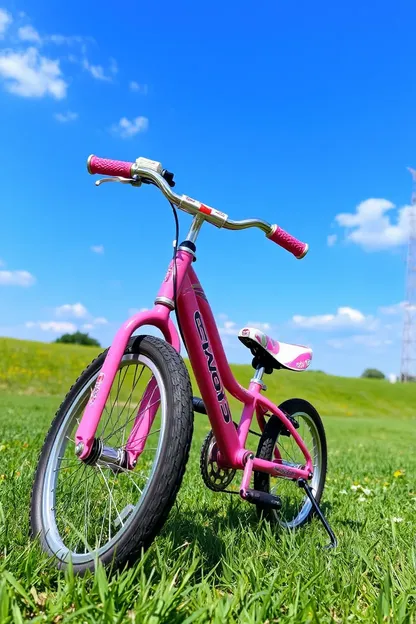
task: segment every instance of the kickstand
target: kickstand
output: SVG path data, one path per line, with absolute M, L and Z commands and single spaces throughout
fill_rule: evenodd
M 326 549 L 333 548 L 337 547 L 337 541 L 336 537 L 323 514 L 316 500 L 308 483 L 303 479 L 299 479 L 297 482 L 298 486 L 304 489 L 315 511 L 319 517 L 322 523 L 330 538 L 330 544 L 324 547 Z

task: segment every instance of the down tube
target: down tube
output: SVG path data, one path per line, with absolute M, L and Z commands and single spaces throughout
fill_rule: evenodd
M 217 367 L 203 317 L 190 279 L 187 274 L 177 302 L 178 308 L 178 313 L 189 356 L 202 398 L 205 404 L 210 422 L 224 463 L 229 466 L 241 467 L 242 463 L 239 440 Z
M 212 312 L 202 287 L 193 268 L 191 266 L 188 270 L 189 278 L 198 298 L 198 302 L 203 316 L 207 332 L 217 363 L 219 372 L 225 387 L 235 398 L 244 403 L 252 403 L 253 398 L 251 394 L 237 382 L 230 368 Z

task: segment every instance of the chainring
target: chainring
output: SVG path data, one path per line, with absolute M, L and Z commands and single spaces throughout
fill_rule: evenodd
M 216 459 L 217 455 L 217 446 L 215 437 L 211 430 L 206 437 L 201 448 L 200 463 L 200 468 L 202 477 L 205 484 L 208 488 L 214 491 L 224 491 L 231 482 L 236 474 L 236 470 L 223 468 L 219 466 Z

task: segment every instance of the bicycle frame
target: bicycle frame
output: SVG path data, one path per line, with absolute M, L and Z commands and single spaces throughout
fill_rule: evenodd
M 203 289 L 192 266 L 195 254 L 183 243 L 179 248 L 175 262 L 171 261 L 152 310 L 135 314 L 124 323 L 118 331 L 109 350 L 76 432 L 75 441 L 81 451 L 78 455 L 81 460 L 86 459 L 91 450 L 97 428 L 119 366 L 133 332 L 145 325 L 153 325 L 161 331 L 165 340 L 180 352 L 180 337 L 170 316 L 174 306 L 174 274 L 176 270 L 177 310 L 191 365 L 217 442 L 219 463 L 224 467 L 236 469 L 245 469 L 241 492 L 247 487 L 252 470 L 268 473 L 274 476 L 296 480 L 310 478 L 313 470 L 312 459 L 301 437 L 291 422 L 277 406 L 261 394 L 263 386 L 261 379 L 253 378 L 247 390 L 237 382 L 228 363 L 214 317 Z M 297 443 L 305 458 L 305 467 L 284 465 L 277 451 L 273 462 L 254 457 L 253 452 L 245 448 L 247 437 L 255 412 L 261 431 L 265 425 L 265 413 L 271 413 L 278 417 Z M 126 446 L 129 468 L 134 468 L 143 448 L 157 410 L 159 401 L 157 386 L 152 378 L 147 387 Z M 244 405 L 238 427 L 233 422 L 229 405 L 224 389 Z M 197 232 L 201 225 L 195 217 L 192 227 Z

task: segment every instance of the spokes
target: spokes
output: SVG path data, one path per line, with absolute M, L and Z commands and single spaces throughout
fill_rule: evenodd
M 50 527 L 56 525 L 56 535 L 51 531 L 50 535 L 55 551 L 68 549 L 76 557 L 85 559 L 120 537 L 133 515 L 138 513 L 144 498 L 159 456 L 165 427 L 166 394 L 158 373 L 150 361 L 144 362 L 139 354 L 124 357 L 114 381 L 95 436 L 104 444 L 115 449 L 141 452 L 134 472 L 124 466 L 109 465 L 108 460 L 96 458 L 90 466 L 78 460 L 74 455 L 76 429 L 99 372 L 89 381 L 75 400 L 69 411 L 65 424 L 55 445 L 55 454 L 51 453 L 49 464 L 52 476 L 48 499 L 47 511 L 54 517 L 54 522 L 49 522 Z M 149 436 L 153 442 L 147 443 Z
M 270 492 L 280 497 L 282 505 L 279 515 L 279 521 L 286 526 L 293 526 L 300 522 L 303 517 L 309 513 L 310 503 L 303 490 L 294 486 L 293 482 L 283 479 L 271 478 L 270 487 Z M 320 476 L 321 450 L 319 440 L 319 435 L 312 419 L 306 413 L 292 414 L 299 424 L 297 431 L 305 444 L 311 456 L 314 475 L 310 485 L 313 492 L 316 492 Z M 303 453 L 292 436 L 278 435 L 277 446 L 281 457 L 282 463 L 295 466 L 305 466 L 305 459 Z

